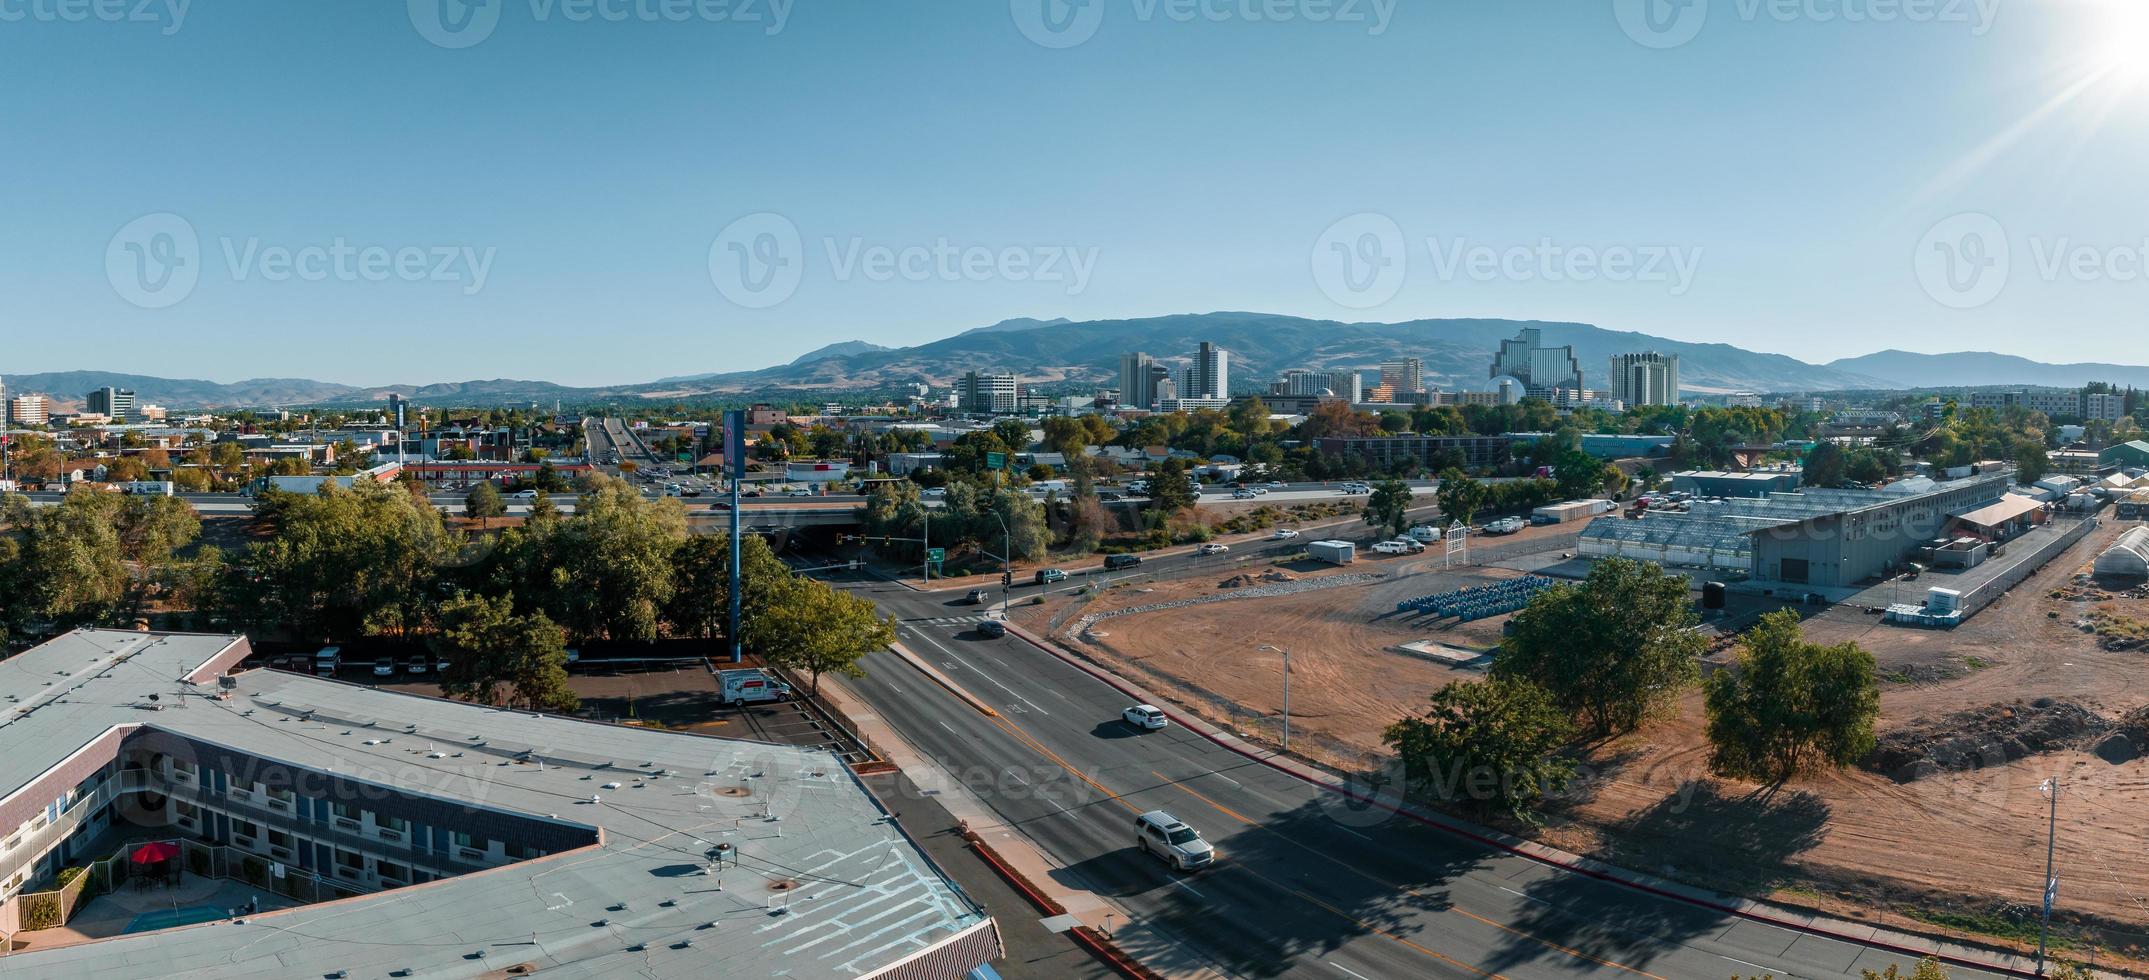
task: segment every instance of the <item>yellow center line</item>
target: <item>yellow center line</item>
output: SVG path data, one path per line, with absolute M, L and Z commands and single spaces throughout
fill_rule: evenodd
M 1200 800 L 1219 811 L 1249 826 L 1258 826 L 1257 822 L 1221 804 L 1181 782 L 1152 769 L 1152 774 L 1172 786 Z

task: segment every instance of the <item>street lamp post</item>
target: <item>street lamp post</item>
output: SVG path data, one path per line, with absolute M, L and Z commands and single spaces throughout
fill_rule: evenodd
M 1003 566 L 1001 615 L 1004 620 L 1007 616 L 1009 601 L 1009 588 L 1011 581 L 1011 531 L 1003 515 L 994 509 L 993 514 L 1003 527 L 1003 551 L 1000 556 Z
M 1289 707 L 1291 671 L 1289 662 L 1290 650 L 1266 644 L 1258 649 L 1281 654 L 1283 667 L 1282 734 L 1282 747 L 1284 752 L 1289 753 L 1290 725 L 1290 716 Z

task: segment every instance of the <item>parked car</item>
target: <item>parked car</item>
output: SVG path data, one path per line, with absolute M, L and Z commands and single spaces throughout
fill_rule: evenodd
M 1145 730 L 1160 730 L 1169 726 L 1168 719 L 1160 709 L 1145 703 L 1125 708 L 1122 713 L 1123 720 L 1136 727 Z
M 405 666 L 405 673 L 412 675 L 423 675 L 428 673 L 430 666 L 430 658 L 423 655 L 412 655 L 407 660 Z
M 373 675 L 377 677 L 391 677 L 396 674 L 397 668 L 393 657 L 385 655 L 377 658 L 372 668 Z
M 963 604 L 974 605 L 986 604 L 989 600 L 989 592 L 984 589 L 970 589 L 961 600 Z
M 321 648 L 313 657 L 313 671 L 318 676 L 333 676 L 340 666 L 340 647 L 330 646 Z
M 1216 856 L 1215 848 L 1203 839 L 1199 832 L 1165 811 L 1153 810 L 1136 817 L 1136 846 L 1145 853 L 1157 856 L 1180 871 L 1188 871 L 1212 864 Z
M 1230 550 L 1228 546 L 1220 543 L 1206 543 L 1197 548 L 1200 555 L 1216 555 L 1225 553 Z
M 1126 554 L 1108 555 L 1104 562 L 1104 569 L 1109 570 L 1116 570 L 1135 567 L 1142 563 L 1142 558 L 1138 555 Z
M 1068 576 L 1064 570 L 1057 568 L 1046 568 L 1037 570 L 1034 575 L 1035 583 L 1040 586 L 1052 584 L 1066 580 Z
M 1294 529 L 1277 529 L 1271 536 L 1271 540 L 1282 540 L 1293 539 L 1299 536 L 1299 532 Z
M 1400 541 L 1390 540 L 1373 543 L 1370 550 L 1377 554 L 1392 555 L 1400 555 L 1409 553 L 1410 548 Z

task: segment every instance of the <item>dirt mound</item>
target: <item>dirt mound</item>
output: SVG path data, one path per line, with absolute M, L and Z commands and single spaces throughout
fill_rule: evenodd
M 1903 784 L 1944 772 L 1973 770 L 2074 746 L 2113 727 L 2081 704 L 2072 700 L 2044 699 L 1993 704 L 1936 718 L 1921 719 L 1882 735 L 1875 750 L 1860 765 Z
M 1219 588 L 1226 589 L 1235 589 L 1251 587 L 1259 584 L 1259 580 L 1253 576 L 1241 574 L 1233 576 L 1219 583 Z
M 1269 569 L 1260 576 L 1263 582 L 1290 582 L 1297 581 L 1298 577 L 1279 569 Z

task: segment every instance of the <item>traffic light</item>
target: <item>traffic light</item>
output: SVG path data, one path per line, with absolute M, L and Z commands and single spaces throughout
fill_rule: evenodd
M 1004 587 L 1011 586 L 1013 581 L 1011 572 L 1003 571 L 1003 581 L 1002 583 Z

